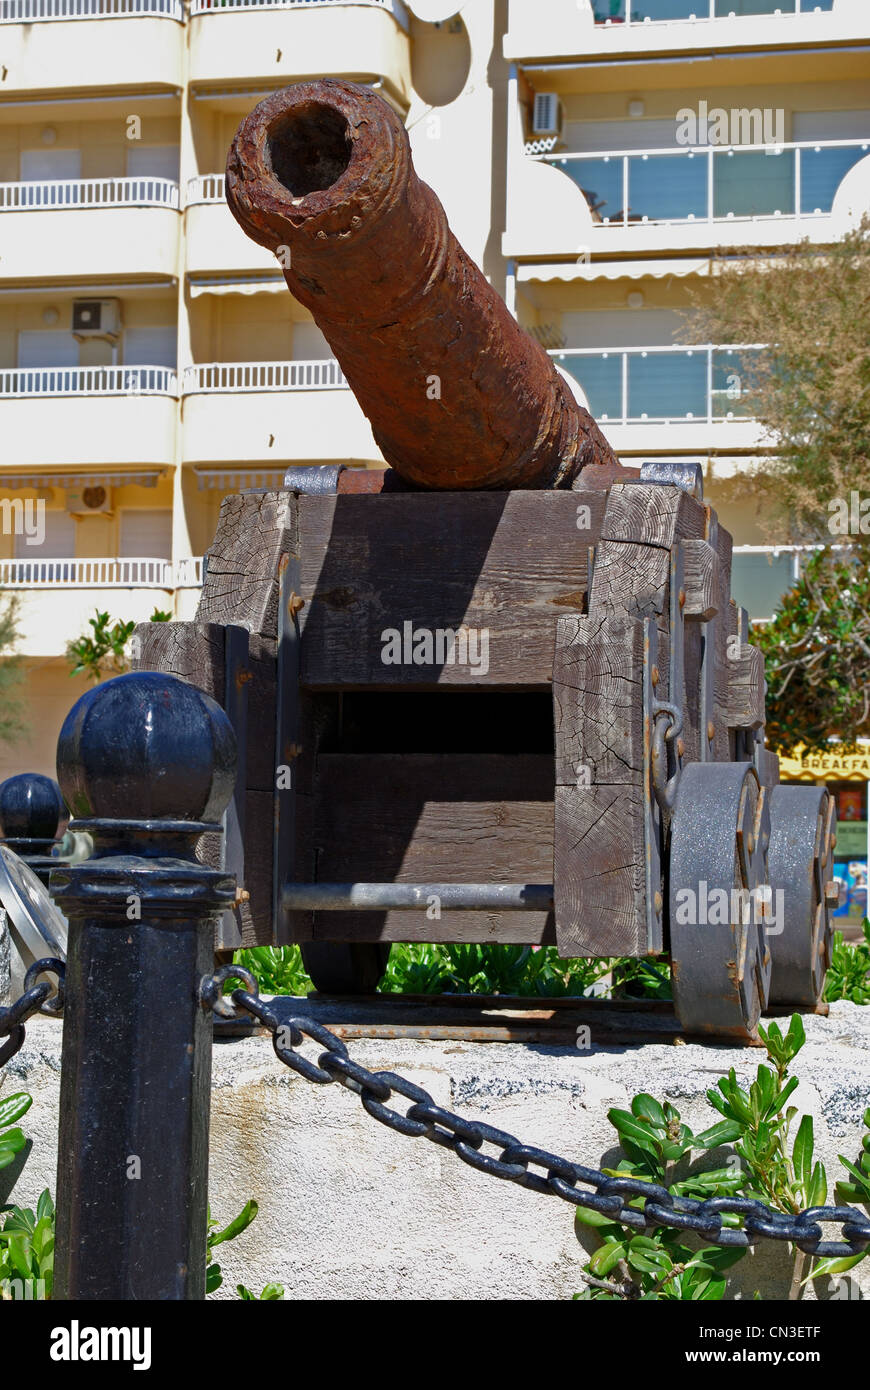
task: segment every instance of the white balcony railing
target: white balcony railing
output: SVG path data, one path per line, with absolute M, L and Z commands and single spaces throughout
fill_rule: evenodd
M 0 23 L 31 23 L 36 22 L 148 16 L 167 17 L 181 22 L 183 18 L 182 0 L 0 0 Z
M 650 223 L 745 220 L 773 217 L 816 217 L 830 215 L 837 190 L 851 168 L 870 153 L 870 141 L 860 138 L 846 141 L 793 142 L 780 145 L 761 143 L 585 153 L 540 153 L 533 142 L 527 154 L 554 164 L 579 185 L 597 225 L 622 226 Z M 749 115 L 746 126 L 751 134 L 755 129 Z
M 407 12 L 400 0 L 190 0 L 190 14 L 195 15 L 226 12 L 230 10 L 263 8 L 278 9 L 308 9 L 332 7 L 351 4 L 384 9 L 392 13 L 403 26 L 407 26 Z
M 21 398 L 37 396 L 178 395 L 177 373 L 171 368 L 151 366 L 108 366 L 104 367 L 71 367 L 0 369 L 0 396 Z
M 331 358 L 324 359 L 275 362 L 222 363 L 197 364 L 184 369 L 182 390 L 184 395 L 204 393 L 347 389 L 348 384 L 337 361 Z
M 739 346 L 704 345 L 688 347 L 658 346 L 604 350 L 567 348 L 549 351 L 554 360 L 581 384 L 593 416 L 602 423 L 671 422 L 697 421 L 711 423 L 752 419 L 751 370 L 752 354 L 759 350 L 759 345 Z
M 188 180 L 186 191 L 186 206 L 223 203 L 225 199 L 225 175 L 221 173 L 200 175 L 193 177 Z
M 832 12 L 833 0 L 593 0 L 593 10 L 596 24 L 625 26 L 678 21 L 707 21 L 718 18 L 821 12 Z
M 151 588 L 167 590 L 188 587 L 201 587 L 203 577 L 203 562 L 201 557 L 190 557 L 172 561 L 155 558 L 119 558 L 58 559 L 54 558 L 20 558 L 0 560 L 0 588 L 12 589 L 75 588 Z
M 82 209 L 153 206 L 178 209 L 180 205 L 179 184 L 166 178 L 148 177 L 131 177 L 78 180 L 39 181 L 21 181 L 0 183 L 0 211 L 62 210 L 73 208 Z

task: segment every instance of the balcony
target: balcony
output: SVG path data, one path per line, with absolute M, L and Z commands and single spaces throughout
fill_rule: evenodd
M 183 9 L 181 0 L 0 0 L 0 29 L 5 70 L 4 97 L 42 92 L 53 95 L 59 92 L 111 86 L 138 90 L 177 89 L 183 85 Z
M 713 50 L 720 53 L 793 44 L 836 43 L 870 36 L 870 17 L 862 0 L 548 0 L 545 6 L 537 0 L 510 0 L 509 29 L 504 43 L 508 59 L 524 60 L 614 56 L 646 58 Z
M 0 182 L 0 211 L 3 215 L 0 271 L 5 281 L 75 277 L 150 276 L 165 278 L 177 275 L 180 221 L 178 183 L 162 178 L 137 177 L 77 180 Z M 100 216 L 84 217 L 85 211 L 99 211 Z
M 5 439 L 13 442 L 15 467 L 77 465 L 82 462 L 83 441 L 89 465 L 174 464 L 177 405 L 177 376 L 170 368 L 146 366 L 86 367 L 82 368 L 0 369 L 0 389 Z
M 23 657 L 55 657 L 64 655 L 67 641 L 86 630 L 95 608 L 110 612 L 112 618 L 147 622 L 155 608 L 170 609 L 176 618 L 185 619 L 192 617 L 202 580 L 202 560 L 196 556 L 171 562 L 153 558 L 40 559 L 0 560 L 0 589 L 19 592 L 21 601 L 20 640 L 17 649 Z
M 214 0 L 190 0 L 190 82 L 193 87 L 212 88 L 217 84 L 237 90 L 242 84 L 260 83 L 269 89 L 299 80 L 320 78 L 324 73 L 365 81 L 381 80 L 394 100 L 407 105 L 411 90 L 409 20 L 401 0 Z
M 256 462 L 278 466 L 285 460 L 301 462 L 383 462 L 366 420 L 334 358 L 277 362 L 209 363 L 188 367 L 183 374 L 183 443 L 185 463 Z
M 785 594 L 800 578 L 805 564 L 822 546 L 808 544 L 804 545 L 742 545 L 734 547 L 732 557 L 731 594 L 737 604 L 745 608 L 753 621 L 766 622 L 773 618 Z M 848 552 L 849 546 L 837 544 L 830 549 Z
M 759 447 L 765 439 L 753 415 L 751 390 L 752 356 L 758 346 L 701 346 L 687 347 L 654 347 L 609 350 L 571 349 L 551 350 L 550 355 L 559 367 L 578 383 L 580 395 L 617 452 L 701 451 L 721 449 L 739 452 Z
M 187 185 L 186 199 L 187 271 L 192 274 L 217 274 L 235 271 L 248 272 L 278 272 L 280 268 L 274 255 L 250 239 L 242 230 L 224 202 L 224 174 L 208 174 L 191 178 Z
M 576 186 L 573 215 L 565 228 L 562 254 L 577 256 L 578 249 L 591 255 L 646 254 L 669 250 L 704 250 L 717 247 L 780 245 L 806 237 L 820 244 L 840 238 L 870 205 L 870 141 L 858 139 L 849 141 L 789 143 L 775 148 L 756 145 L 529 156 L 561 173 Z M 525 200 L 521 177 L 508 200 L 519 216 L 510 218 L 506 242 L 512 255 L 556 254 L 552 234 L 552 209 L 541 207 L 533 223 L 521 206 Z M 543 194 L 546 189 L 564 216 L 568 209 L 565 187 L 541 181 L 534 186 Z

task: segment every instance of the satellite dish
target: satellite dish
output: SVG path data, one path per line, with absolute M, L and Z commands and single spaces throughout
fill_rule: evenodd
M 406 7 L 421 21 L 429 23 L 439 23 L 452 18 L 459 14 L 464 6 L 465 0 L 405 0 Z

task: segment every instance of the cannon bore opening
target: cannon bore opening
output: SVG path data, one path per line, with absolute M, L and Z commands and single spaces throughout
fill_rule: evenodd
M 315 191 L 328 189 L 342 176 L 350 161 L 352 149 L 346 118 L 331 106 L 318 103 L 309 103 L 295 108 L 281 117 L 268 132 L 268 147 L 273 173 L 294 197 L 301 197 Z

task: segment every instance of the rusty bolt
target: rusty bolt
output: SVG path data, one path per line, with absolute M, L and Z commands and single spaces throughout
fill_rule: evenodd
M 290 617 L 295 618 L 305 605 L 306 601 L 294 592 L 291 593 L 287 603 L 287 610 Z
M 653 686 L 657 685 L 660 678 L 660 674 L 657 666 L 653 665 L 651 672 L 651 682 Z
M 837 883 L 833 880 L 828 880 L 824 886 L 824 897 L 829 902 L 838 902 L 839 898 L 839 888 Z
M 713 721 L 708 721 L 707 728 L 707 737 L 709 741 L 713 741 L 715 734 L 715 726 Z
M 242 669 L 237 673 L 236 680 L 237 687 L 240 687 L 248 683 L 252 680 L 252 673 L 248 670 Z
M 682 757 L 685 752 L 685 745 L 683 740 L 680 736 L 677 741 L 677 751 L 679 756 Z
M 686 592 L 684 588 L 680 588 L 678 595 L 678 599 L 679 605 L 681 609 L 685 606 L 686 598 Z
M 248 890 L 241 888 L 237 888 L 235 896 L 234 905 L 238 907 L 243 903 L 249 901 L 250 897 L 250 894 Z
M 660 892 L 656 891 L 654 895 L 654 907 L 657 914 L 661 913 L 663 906 L 663 900 Z

